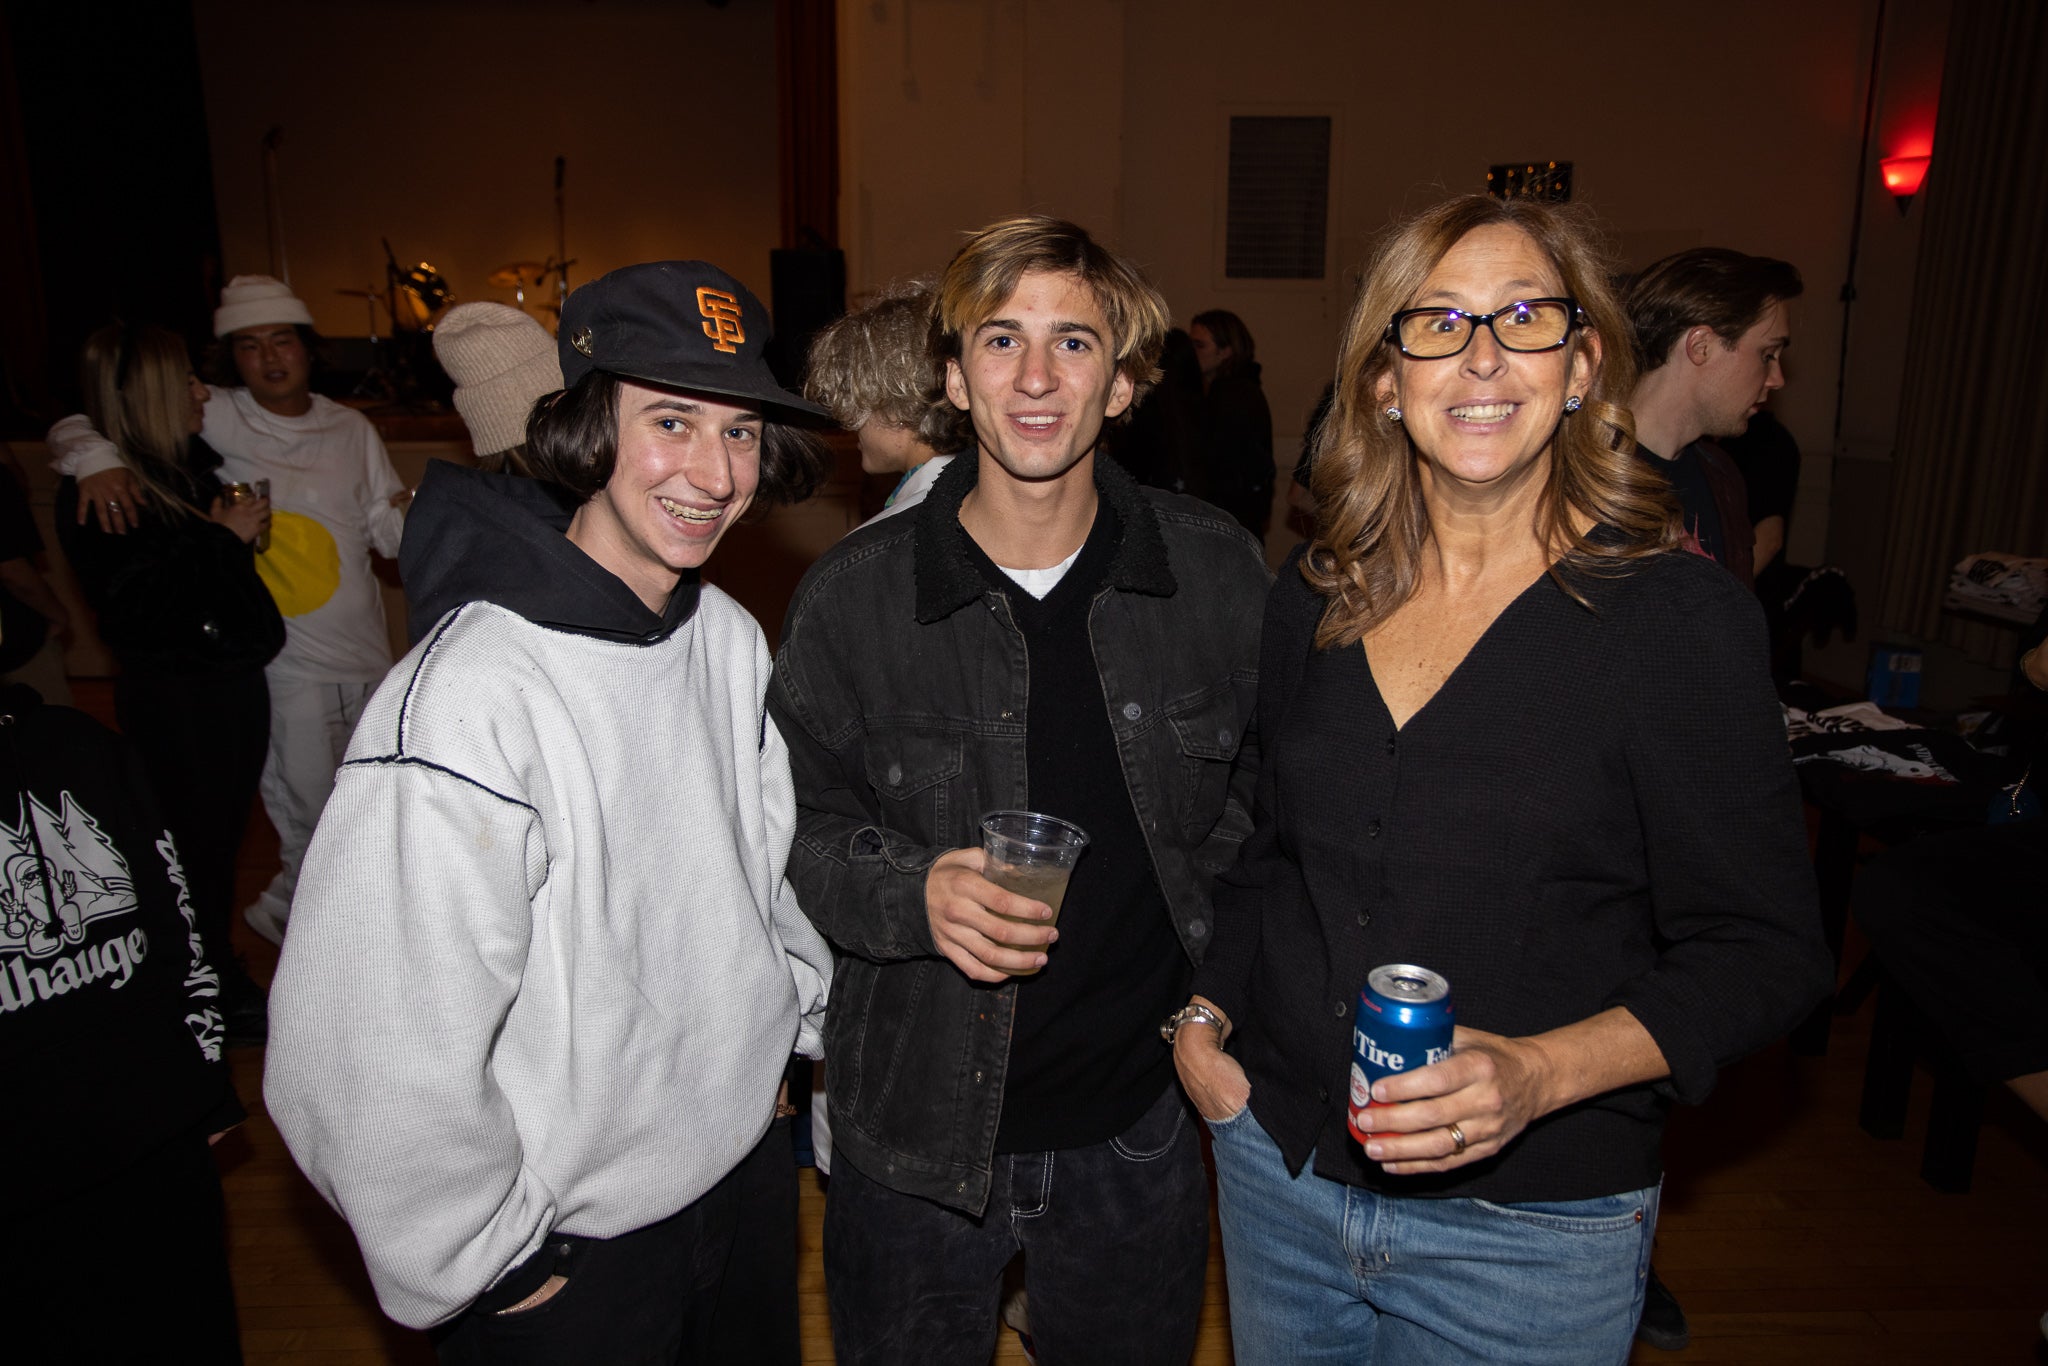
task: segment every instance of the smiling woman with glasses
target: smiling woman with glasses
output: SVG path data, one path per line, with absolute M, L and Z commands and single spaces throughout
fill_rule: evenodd
M 1781 1034 L 1829 987 L 1798 803 L 1755 601 L 1719 567 L 1679 552 L 1671 497 L 1632 461 L 1630 341 L 1593 239 L 1566 211 L 1475 196 L 1442 204 L 1395 230 L 1370 265 L 1340 351 L 1335 403 L 1313 468 L 1320 532 L 1279 575 L 1264 620 L 1258 725 L 1263 760 L 1253 835 L 1216 888 L 1214 936 L 1192 988 L 1201 1007 L 1173 1038 L 1181 1079 L 1212 1130 L 1238 1362 L 1625 1362 L 1642 1300 L 1660 1193 L 1659 1139 L 1669 1104 L 1702 1100 L 1720 1067 Z M 1397 1057 L 1376 1081 L 1353 1069 L 1353 1019 L 1369 971 L 1416 964 L 1447 978 L 1458 1025 L 1447 1059 Z

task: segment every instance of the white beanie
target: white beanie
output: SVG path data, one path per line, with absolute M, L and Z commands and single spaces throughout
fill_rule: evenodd
M 313 325 L 315 321 L 305 303 L 292 293 L 288 286 L 272 277 L 261 275 L 240 275 L 232 278 L 223 291 L 214 319 L 216 337 L 224 338 L 236 331 L 264 325 L 294 324 Z
M 528 416 L 536 399 L 564 387 L 556 341 L 528 313 L 499 302 L 478 302 L 456 305 L 439 320 L 432 333 L 435 356 L 456 386 L 453 403 L 470 430 L 474 450 L 479 457 L 494 454 L 524 443 Z

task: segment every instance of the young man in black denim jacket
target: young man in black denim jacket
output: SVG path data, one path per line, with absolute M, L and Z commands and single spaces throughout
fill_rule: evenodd
M 1102 432 L 1152 380 L 1168 319 L 1163 301 L 1135 270 L 1069 223 L 1019 217 L 972 235 L 941 282 L 933 344 L 963 450 L 916 511 L 854 531 L 809 570 L 785 624 L 769 706 L 791 749 L 800 818 L 789 873 L 802 905 L 840 954 L 826 1040 L 835 1158 L 824 1233 L 835 1347 L 841 1362 L 985 1362 L 991 1350 L 1000 1271 L 1023 1251 L 1037 1348 L 1051 1359 L 1185 1362 L 1194 1342 L 1207 1253 L 1206 1189 L 1198 1142 L 1159 1036 L 1210 936 L 1210 884 L 1248 832 L 1258 629 L 1268 577 L 1259 546 L 1226 515 L 1187 497 L 1141 488 L 1097 450 Z M 1049 908 L 986 881 L 977 823 L 986 811 L 1031 808 L 1081 824 L 1093 841 L 1074 872 L 1057 931 Z

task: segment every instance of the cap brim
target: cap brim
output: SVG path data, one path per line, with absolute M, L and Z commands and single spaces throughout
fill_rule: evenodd
M 821 407 L 779 388 L 761 392 L 713 383 L 679 383 L 672 378 L 638 372 L 632 369 L 607 366 L 590 366 L 622 378 L 669 390 L 700 393 L 739 399 L 797 416 L 817 418 L 830 422 L 830 414 Z

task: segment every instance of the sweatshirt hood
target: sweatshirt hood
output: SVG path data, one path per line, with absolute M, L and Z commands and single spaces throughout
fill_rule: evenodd
M 662 615 L 652 612 L 626 584 L 569 540 L 566 534 L 576 505 L 551 484 L 519 476 L 489 473 L 431 459 L 428 463 L 406 520 L 398 561 L 407 599 L 409 644 L 417 644 L 447 612 L 471 602 L 488 602 L 545 628 L 642 644 L 657 644 L 690 618 L 698 601 L 699 582 L 695 573 L 684 574 Z

